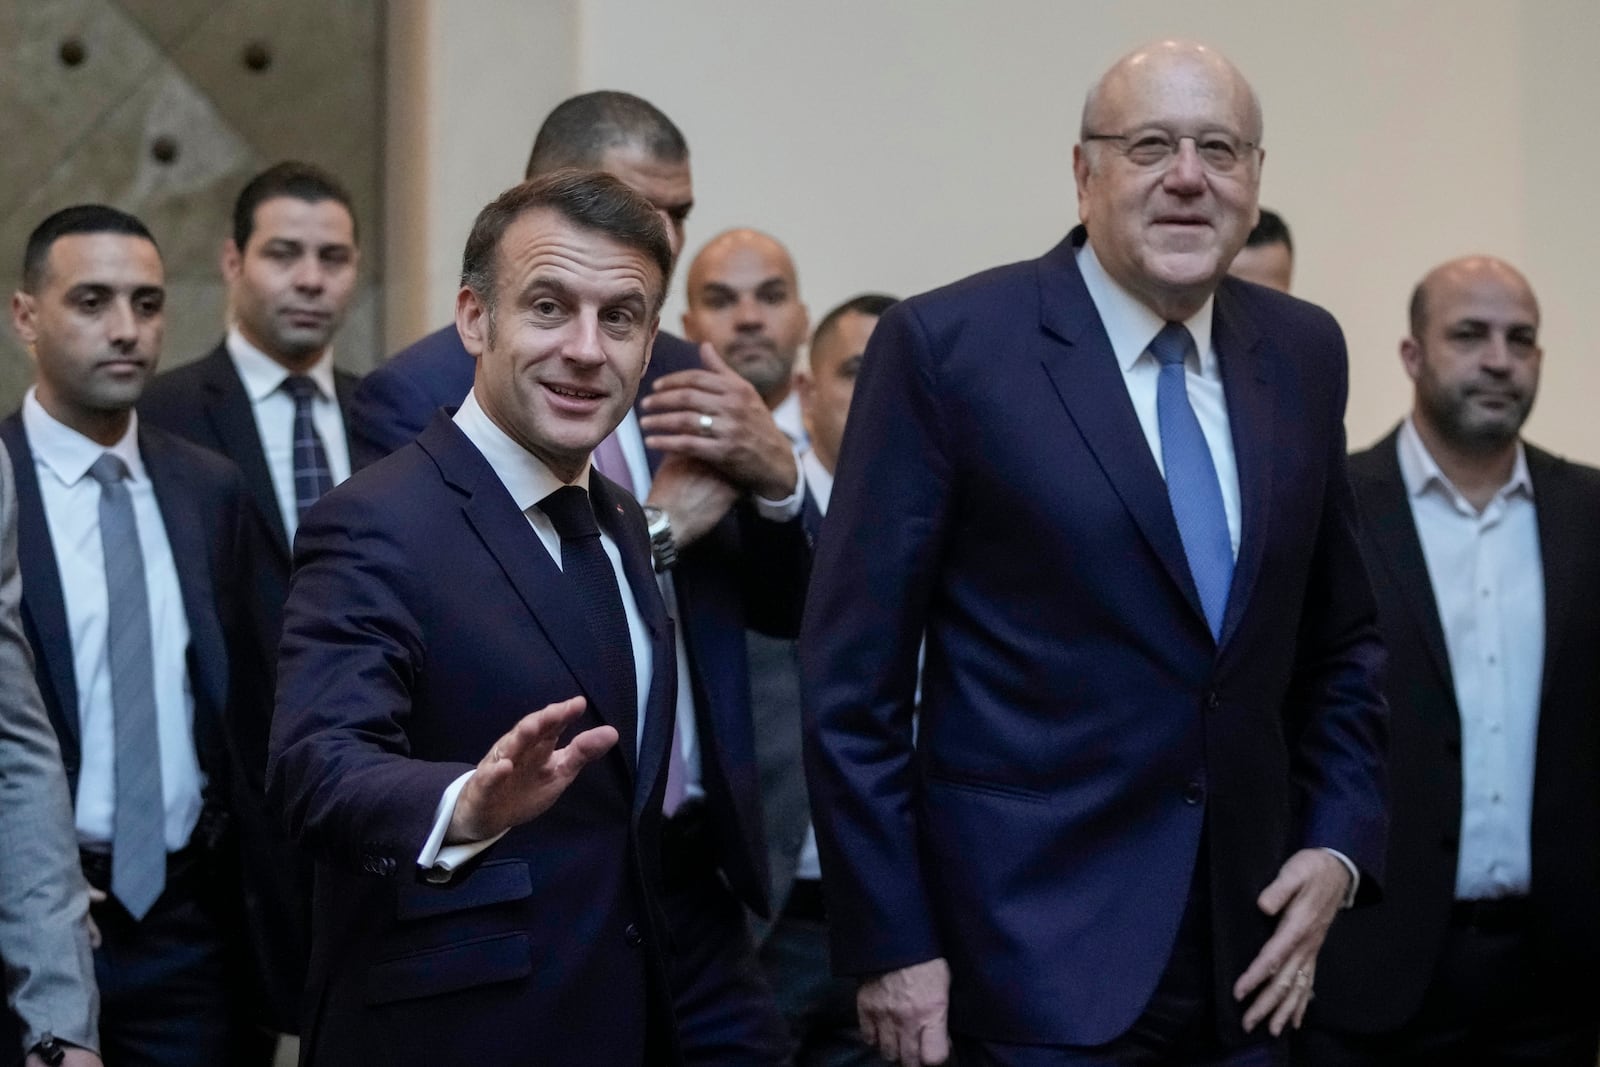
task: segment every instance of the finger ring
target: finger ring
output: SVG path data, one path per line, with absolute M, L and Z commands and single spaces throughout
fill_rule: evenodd
M 702 413 L 699 417 L 698 423 L 701 434 L 705 436 L 710 436 L 713 430 L 714 422 L 713 415 Z

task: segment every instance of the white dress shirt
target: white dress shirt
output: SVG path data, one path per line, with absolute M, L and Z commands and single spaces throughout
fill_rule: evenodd
M 526 518 L 558 569 L 562 567 L 560 534 L 537 504 L 566 484 L 540 460 L 505 433 L 483 410 L 474 392 L 469 393 L 454 416 L 455 425 L 483 455 Z M 614 572 L 621 595 L 631 642 L 635 672 L 636 712 L 635 752 L 644 734 L 649 693 L 653 671 L 653 651 L 649 634 L 623 566 L 620 550 L 609 532 L 601 525 L 600 541 Z M 445 846 L 443 842 L 460 792 L 475 771 L 462 775 L 449 786 L 441 799 L 430 836 L 418 858 L 419 867 L 428 868 L 430 880 L 448 880 L 449 874 L 501 837 L 503 833 L 485 841 Z M 573 484 L 588 490 L 590 469 L 587 463 Z
M 1160 365 L 1147 348 L 1167 323 L 1109 276 L 1087 240 L 1076 258 L 1082 278 L 1108 336 L 1137 417 L 1159 471 L 1165 476 L 1157 402 Z M 1194 352 L 1185 361 L 1186 391 L 1208 446 L 1220 486 L 1233 556 L 1238 558 L 1242 527 L 1241 498 L 1238 469 L 1218 355 L 1212 341 L 1214 297 L 1210 297 L 1184 324 L 1194 340 Z M 1352 876 L 1344 906 L 1352 905 L 1359 882 L 1359 872 L 1351 860 L 1336 849 L 1326 848 Z
M 1544 580 L 1533 489 L 1520 442 L 1512 475 L 1480 513 L 1442 473 L 1408 417 L 1398 436 L 1398 456 L 1443 630 L 1461 722 L 1462 808 L 1456 888 L 1457 899 L 1482 899 L 1528 894 L 1531 874 L 1531 827 L 1536 749 L 1545 643 Z
M 291 543 L 298 524 L 294 479 L 293 434 L 295 400 L 281 388 L 290 371 L 250 343 L 235 327 L 227 335 L 226 346 L 249 400 L 286 531 Z M 351 464 L 344 422 L 337 400 L 331 349 L 305 373 L 319 389 L 312 403 L 312 420 L 325 451 L 335 486 L 350 476 Z
M 109 612 L 99 513 L 102 489 L 88 471 L 101 455 L 112 452 L 125 463 L 130 474 L 125 483 L 131 498 L 143 561 L 151 623 L 154 683 L 167 849 L 174 852 L 186 846 L 202 810 L 203 777 L 193 741 L 194 705 L 186 657 L 190 638 L 177 569 L 153 487 L 138 449 L 136 413 L 122 439 L 108 449 L 49 416 L 30 388 L 22 408 L 22 422 L 34 458 L 46 522 L 57 565 L 71 641 L 82 753 L 75 805 L 75 825 L 80 845 L 97 849 L 111 848 L 114 827 L 116 746 L 107 635 Z
M 797 452 L 809 448 L 809 437 L 806 431 L 798 391 L 792 388 L 788 394 L 772 411 L 773 418 L 780 431 L 788 438 L 792 446 Z

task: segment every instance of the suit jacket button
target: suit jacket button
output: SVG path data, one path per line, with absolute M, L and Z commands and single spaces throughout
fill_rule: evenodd
M 397 861 L 392 857 L 385 857 L 382 861 L 382 874 L 386 876 L 390 876 L 394 874 L 397 868 Z
M 1185 787 L 1183 794 L 1184 803 L 1191 806 L 1200 804 L 1204 797 L 1204 785 L 1198 780 L 1191 780 Z
M 1207 711 L 1211 712 L 1215 712 L 1219 709 L 1220 703 L 1220 699 L 1215 691 L 1211 691 L 1207 694 L 1205 706 Z
M 638 947 L 643 941 L 642 935 L 635 923 L 630 923 L 625 927 L 624 936 L 627 944 L 632 947 Z

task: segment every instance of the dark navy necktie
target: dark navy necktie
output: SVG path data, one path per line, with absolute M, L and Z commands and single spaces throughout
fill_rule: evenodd
M 616 575 L 603 548 L 588 492 L 579 486 L 565 486 L 540 501 L 538 506 L 550 519 L 561 539 L 561 568 L 581 600 L 585 620 L 597 644 L 600 662 L 619 704 L 608 717 L 615 723 L 634 724 L 637 718 L 637 687 L 631 637 Z M 636 736 L 631 728 L 619 739 L 621 744 L 636 745 Z
M 321 393 L 315 382 L 306 375 L 289 375 L 280 386 L 293 400 L 295 405 L 292 444 L 293 472 L 297 518 L 303 518 L 305 513 L 320 497 L 333 488 L 333 479 L 326 451 L 313 421 L 313 403 Z
M 1167 323 L 1148 348 L 1160 365 L 1157 399 L 1159 431 L 1168 496 L 1190 570 L 1212 635 L 1219 640 L 1234 567 L 1234 558 L 1220 483 L 1209 447 L 1186 391 L 1185 360 L 1196 349 L 1191 335 L 1183 323 Z

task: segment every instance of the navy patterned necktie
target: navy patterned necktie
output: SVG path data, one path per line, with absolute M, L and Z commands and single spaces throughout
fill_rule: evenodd
M 111 892 L 136 920 L 144 918 L 164 889 L 167 854 L 157 713 L 154 689 L 154 652 L 144 563 L 130 494 L 124 482 L 129 472 L 123 460 L 108 451 L 96 460 L 89 472 L 101 486 L 99 518 L 108 600 L 107 642 L 114 724 L 114 802 Z
M 1222 492 L 1211 452 L 1187 393 L 1185 360 L 1196 349 L 1192 336 L 1183 323 L 1168 322 L 1148 347 L 1160 366 L 1157 397 L 1159 432 L 1168 496 L 1190 570 L 1213 638 L 1219 639 L 1235 565 Z
M 306 512 L 320 497 L 333 488 L 333 479 L 325 448 L 313 422 L 313 404 L 322 392 L 310 377 L 303 375 L 289 375 L 280 386 L 293 400 L 295 405 L 292 442 L 293 474 L 297 518 L 303 518 Z

